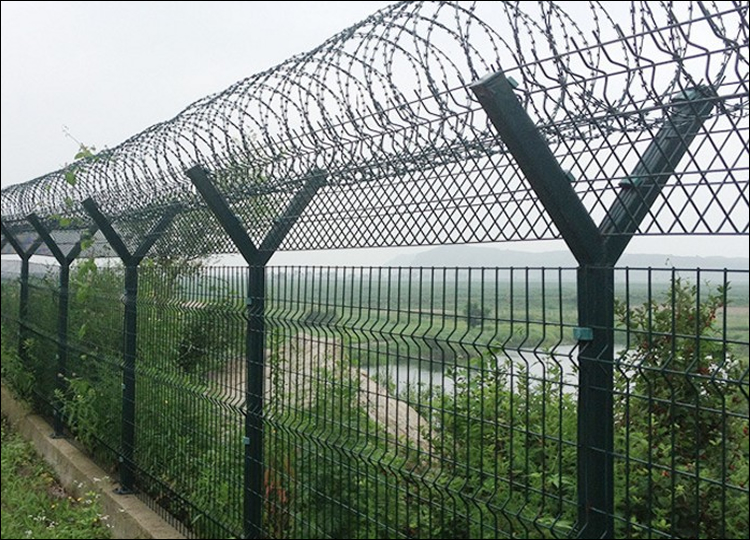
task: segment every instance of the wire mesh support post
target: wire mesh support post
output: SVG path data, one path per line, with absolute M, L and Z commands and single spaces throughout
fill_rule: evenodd
M 79 255 L 82 249 L 83 237 L 76 242 L 66 255 L 62 251 L 47 228 L 36 215 L 32 213 L 26 218 L 51 252 L 60 266 L 58 298 L 58 342 L 56 388 L 63 393 L 67 388 L 66 382 L 67 372 L 68 344 L 69 288 L 70 265 Z M 54 406 L 53 437 L 59 438 L 64 436 L 64 428 L 63 415 L 59 407 Z M 97 228 L 93 228 L 88 231 L 88 235 L 93 235 Z
M 577 433 L 578 445 L 578 458 L 577 477 L 579 508 L 579 538 L 612 538 L 614 534 L 614 481 L 613 388 L 614 340 L 613 324 L 614 316 L 614 269 L 610 267 L 596 267 L 589 264 L 578 267 L 577 278 L 577 289 L 579 326 L 593 329 L 590 338 L 579 341 L 579 389 Z
M 640 225 L 678 165 L 715 106 L 717 98 L 713 89 L 706 87 L 698 87 L 683 92 L 671 101 L 672 107 L 669 115 L 628 178 L 620 182 L 620 188 L 616 199 L 599 226 L 599 231 L 604 243 L 604 261 L 611 265 L 617 262 Z
M 569 248 L 578 261 L 596 261 L 601 258 L 602 248 L 597 228 L 541 134 L 516 97 L 510 82 L 502 72 L 496 72 L 474 83 L 471 88 L 534 191 L 559 230 Z
M 22 363 L 28 364 L 27 345 L 26 347 L 27 335 L 27 326 L 29 299 L 29 262 L 31 257 L 43 243 L 42 239 L 38 237 L 29 245 L 25 247 L 22 244 L 11 232 L 4 222 L 0 222 L 0 226 L 3 234 L 6 240 L 13 248 L 21 260 L 20 284 L 19 305 L 19 319 L 18 356 Z
M 614 534 L 613 398 L 614 330 L 614 267 L 715 105 L 716 95 L 711 89 L 700 87 L 683 92 L 674 102 L 669 116 L 642 156 L 627 182 L 622 182 L 617 198 L 599 226 L 595 225 L 543 137 L 516 97 L 511 82 L 502 72 L 495 72 L 475 83 L 471 87 L 492 123 L 579 263 L 577 292 L 579 327 L 592 330 L 581 334 L 579 341 L 578 456 L 578 538 L 611 538 Z
M 244 484 L 243 516 L 245 539 L 263 538 L 262 519 L 264 463 L 264 419 L 263 402 L 265 379 L 265 267 L 299 217 L 318 191 L 325 183 L 326 176 L 324 172 L 316 170 L 310 173 L 302 187 L 295 195 L 281 216 L 277 217 L 272 227 L 257 249 L 240 220 L 214 185 L 208 173 L 201 166 L 196 166 L 185 172 L 248 265 L 248 274 L 246 308 L 246 370 L 245 393 L 246 412 L 245 419 Z
M 262 507 L 264 467 L 264 447 L 263 402 L 265 375 L 265 267 L 248 263 L 247 301 L 246 310 L 247 325 L 246 330 L 246 396 L 244 475 L 244 486 L 243 513 L 245 538 L 262 538 Z
M 129 494 L 135 492 L 135 433 L 136 417 L 135 413 L 136 393 L 137 315 L 138 269 L 140 263 L 153 245 L 169 226 L 179 211 L 177 207 L 169 208 L 146 235 L 138 247 L 131 254 L 125 243 L 109 221 L 100 211 L 93 199 L 89 198 L 81 202 L 84 208 L 125 266 L 124 289 L 124 324 L 122 403 L 122 432 L 120 464 L 120 488 L 116 491 L 120 494 Z

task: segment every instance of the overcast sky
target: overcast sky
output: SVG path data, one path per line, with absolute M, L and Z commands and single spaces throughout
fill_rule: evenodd
M 391 2 L 375 1 L 331 2 L 1 2 L 2 73 L 2 186 L 23 182 L 59 168 L 72 161 L 78 144 L 64 134 L 63 125 L 80 142 L 98 147 L 113 146 L 153 124 L 171 118 L 190 103 L 312 47 Z M 748 239 L 725 239 L 651 238 L 637 239 L 628 252 L 748 256 Z M 307 254 L 305 261 L 315 263 L 377 264 L 404 250 L 360 250 L 354 255 Z M 565 248 L 558 242 L 511 244 L 506 247 L 534 251 Z M 299 256 L 277 258 L 274 262 L 300 262 Z
M 2 2 L 2 186 L 26 181 L 56 169 L 71 161 L 78 145 L 62 133 L 64 124 L 73 136 L 88 145 L 113 146 L 153 124 L 171 118 L 194 101 L 311 48 L 391 2 Z

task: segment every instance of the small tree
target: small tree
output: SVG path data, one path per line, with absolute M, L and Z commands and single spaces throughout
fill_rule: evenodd
M 489 307 L 474 301 L 471 301 L 466 307 L 464 312 L 467 319 L 467 324 L 469 328 L 481 326 L 483 320 L 487 318 L 491 315 L 491 311 Z

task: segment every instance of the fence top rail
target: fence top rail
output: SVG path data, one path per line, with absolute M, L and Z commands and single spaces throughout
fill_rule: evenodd
M 325 183 L 299 217 L 282 243 L 280 249 L 312 249 L 507 241 L 559 238 L 559 232 L 489 122 L 468 86 L 490 73 L 503 71 L 594 221 L 605 224 L 615 203 L 647 180 L 647 156 L 668 151 L 658 146 L 647 151 L 666 124 L 693 126 L 694 133 L 682 134 L 688 147 L 635 233 L 662 235 L 691 234 L 748 235 L 750 219 L 748 199 L 748 98 L 750 94 L 748 4 L 739 2 L 595 2 L 587 3 L 431 2 L 397 2 L 330 38 L 318 47 L 189 105 L 178 116 L 149 128 L 118 145 L 43 176 L 2 190 L 1 212 L 8 229 L 18 233 L 32 230 L 26 219 L 33 211 L 50 230 L 82 230 L 91 224 L 79 201 L 91 197 L 129 246 L 138 245 L 169 205 L 178 204 L 183 210 L 155 245 L 154 253 L 191 256 L 237 251 L 197 194 L 184 171 L 198 164 L 205 168 L 257 246 L 273 228 L 298 191 L 313 177 L 325 172 Z M 692 114 L 705 116 L 700 123 L 685 123 Z

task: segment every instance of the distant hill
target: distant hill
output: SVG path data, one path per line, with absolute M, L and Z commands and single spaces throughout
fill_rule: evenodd
M 490 247 L 466 245 L 452 245 L 450 246 L 440 246 L 420 253 L 398 256 L 387 262 L 385 266 L 422 267 L 455 267 L 573 267 L 577 266 L 574 258 L 569 252 L 555 251 L 538 253 L 508 250 Z M 748 270 L 750 263 L 749 258 L 710 256 L 710 257 L 645 254 L 625 254 L 617 265 L 618 268 L 626 267 L 641 268 L 686 268 Z
M 385 263 L 385 266 L 423 267 L 444 267 L 448 266 L 475 267 L 515 267 L 522 266 L 538 267 L 542 266 L 551 267 L 576 267 L 575 260 L 571 254 L 563 251 L 555 251 L 540 253 L 507 250 L 483 246 L 463 245 L 451 245 L 447 246 L 439 246 L 420 253 L 400 255 Z

